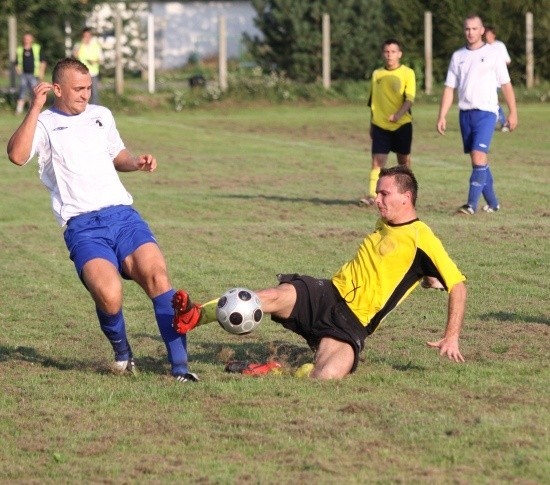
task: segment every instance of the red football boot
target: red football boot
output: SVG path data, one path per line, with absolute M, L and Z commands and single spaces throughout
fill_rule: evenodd
M 173 327 L 176 332 L 183 335 L 196 327 L 200 320 L 201 316 L 201 306 L 197 304 L 192 303 L 187 293 L 183 290 L 178 290 L 174 295 L 172 299 L 172 306 L 174 310 Z

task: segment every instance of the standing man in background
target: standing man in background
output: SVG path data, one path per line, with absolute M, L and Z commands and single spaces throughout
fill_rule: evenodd
M 495 27 L 487 25 L 489 26 L 485 26 L 485 38 L 487 43 L 495 48 L 498 52 L 504 59 L 507 65 L 511 65 L 511 59 L 506 46 L 501 40 L 497 40 L 496 31 Z M 503 132 L 507 132 L 510 130 L 506 125 L 506 118 L 504 112 L 502 108 L 499 103 L 498 109 L 498 113 L 497 126 Z
M 22 114 L 28 96 L 32 96 L 34 88 L 45 75 L 46 63 L 44 54 L 40 44 L 36 43 L 32 34 L 24 33 L 22 40 L 22 45 L 18 46 L 16 50 L 15 68 L 20 80 L 20 86 L 16 109 L 16 115 Z
M 73 56 L 87 66 L 91 76 L 92 82 L 92 90 L 90 100 L 90 104 L 99 104 L 99 76 L 100 66 L 102 59 L 102 49 L 97 39 L 92 34 L 92 28 L 86 27 L 82 30 L 81 41 L 74 46 L 73 51 Z
M 484 27 L 480 16 L 472 14 L 465 19 L 464 26 L 466 45 L 453 53 L 447 74 L 437 122 L 437 131 L 444 136 L 446 129 L 446 116 L 453 102 L 454 90 L 458 90 L 459 117 L 464 153 L 470 153 L 472 169 L 467 203 L 458 208 L 457 212 L 466 215 L 473 215 L 476 211 L 481 194 L 487 203 L 482 210 L 490 213 L 500 210 L 500 206 L 494 190 L 492 173 L 488 164 L 487 156 L 493 136 L 498 109 L 497 87 L 500 86 L 509 110 L 507 125 L 511 132 L 516 128 L 518 121 L 515 96 L 505 60 L 499 55 L 495 55 L 494 48 L 483 42 Z
M 384 167 L 390 151 L 396 152 L 398 164 L 410 167 L 411 163 L 412 127 L 412 118 L 411 107 L 414 101 L 416 93 L 416 83 L 414 71 L 408 67 L 400 64 L 402 54 L 401 43 L 395 39 L 387 39 L 382 46 L 382 50 L 385 66 L 374 71 L 372 76 L 369 103 L 371 110 L 371 118 L 370 135 L 372 142 L 372 165 L 370 174 L 368 195 L 360 199 L 360 203 L 368 206 L 373 205 L 376 197 L 376 187 L 380 173 L 380 169 Z

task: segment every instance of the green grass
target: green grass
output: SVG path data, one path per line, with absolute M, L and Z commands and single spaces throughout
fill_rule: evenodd
M 424 344 L 442 334 L 446 316 L 446 295 L 418 289 L 369 339 L 357 373 L 341 382 L 312 382 L 283 375 L 254 378 L 225 374 L 222 367 L 229 358 L 259 360 L 274 357 L 293 367 L 312 359 L 305 342 L 266 319 L 250 336 L 234 337 L 215 325 L 196 329 L 188 338 L 193 368 L 203 379 L 198 385 L 178 385 L 171 379 L 149 301 L 135 283 L 125 283 L 125 314 L 140 373 L 136 379 L 118 378 L 106 372 L 112 356 L 97 324 L 91 300 L 78 281 L 50 209 L 48 194 L 38 180 L 35 161 L 23 169 L 10 165 L 4 153 L 0 165 L 0 270 L 2 276 L 0 354 L 0 482 L 49 483 L 378 483 L 547 483 L 550 475 L 548 364 L 550 227 L 548 105 L 519 105 L 520 127 L 514 134 L 495 133 L 491 160 L 502 212 L 468 218 L 452 215 L 455 208 L 465 202 L 469 172 L 468 158 L 462 154 L 455 110 L 451 113 L 446 137 L 435 134 L 436 105 L 416 105 L 413 166 L 420 182 L 419 213 L 434 229 L 468 278 L 468 307 L 461 347 L 467 363 L 460 365 L 442 359 Z M 368 112 L 360 106 L 231 108 L 221 107 L 188 112 L 117 116 L 119 130 L 133 152 L 152 151 L 160 162 L 155 174 L 121 174 L 139 209 L 151 224 L 166 255 L 175 287 L 185 287 L 199 302 L 213 298 L 232 286 L 266 287 L 276 284 L 275 273 L 294 271 L 328 278 L 354 253 L 364 234 L 373 228 L 377 212 L 356 205 L 364 190 L 369 168 Z M 0 118 L 0 138 L 4 145 L 19 121 L 8 113 Z

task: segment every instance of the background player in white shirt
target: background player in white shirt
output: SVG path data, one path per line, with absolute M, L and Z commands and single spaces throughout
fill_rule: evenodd
M 50 191 L 53 211 L 60 225 L 65 226 L 64 239 L 79 276 L 94 300 L 101 329 L 112 345 L 115 357 L 113 368 L 118 373 L 135 372 L 132 350 L 128 342 L 122 309 L 123 291 L 121 277 L 137 282 L 152 301 L 156 320 L 168 352 L 172 375 L 180 382 L 195 381 L 199 378 L 188 371 L 186 337 L 176 333 L 172 327 L 174 312 L 170 303 L 175 292 L 170 282 L 164 257 L 148 225 L 132 207 L 132 198 L 120 181 L 117 172 L 143 171 L 152 172 L 157 168 L 157 160 L 150 154 L 133 156 L 125 147 L 118 133 L 113 116 L 107 108 L 88 104 L 92 83 L 88 68 L 78 60 L 68 58 L 57 62 L 52 74 L 52 83 L 42 82 L 35 87 L 33 101 L 27 115 L 8 142 L 8 156 L 13 163 L 22 166 L 37 154 L 41 181 Z M 50 91 L 54 94 L 53 106 L 41 112 Z
M 459 213 L 474 215 L 479 201 L 482 194 L 487 203 L 482 209 L 487 212 L 494 212 L 501 209 L 493 187 L 493 177 L 489 167 L 487 157 L 494 131 L 498 110 L 497 86 L 500 86 L 509 110 L 507 126 L 511 132 L 515 129 L 518 123 L 515 96 L 505 61 L 500 55 L 495 55 L 495 50 L 483 41 L 484 28 L 481 18 L 475 14 L 465 19 L 464 30 L 466 45 L 453 53 L 447 74 L 437 122 L 437 129 L 440 134 L 446 134 L 446 116 L 453 102 L 454 90 L 458 89 L 458 98 L 459 116 L 464 152 L 470 154 L 472 166 L 467 203 L 458 209 Z

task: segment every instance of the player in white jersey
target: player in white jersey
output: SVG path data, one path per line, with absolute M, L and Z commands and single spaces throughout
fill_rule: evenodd
M 13 163 L 22 166 L 37 154 L 41 180 L 50 192 L 53 212 L 59 224 L 65 228 L 64 239 L 79 276 L 94 300 L 101 329 L 112 345 L 115 359 L 112 369 L 119 373 L 136 373 L 132 350 L 128 341 L 122 307 L 123 294 L 121 277 L 134 280 L 141 286 L 152 302 L 156 320 L 167 350 L 173 376 L 180 382 L 197 381 L 198 377 L 189 371 L 185 336 L 178 335 L 172 327 L 174 312 L 170 303 L 175 292 L 170 282 L 164 257 L 148 225 L 132 207 L 132 198 L 121 183 L 117 172 L 141 171 L 152 172 L 157 168 L 157 161 L 150 153 L 134 157 L 126 148 L 118 133 L 113 116 L 107 108 L 88 105 L 92 83 L 88 68 L 78 60 L 66 58 L 57 63 L 52 74 L 52 83 L 42 82 L 35 87 L 33 101 L 27 115 L 8 142 L 8 156 Z M 54 94 L 53 106 L 41 112 L 50 91 Z
M 459 116 L 464 152 L 470 154 L 472 169 L 467 203 L 458 209 L 459 213 L 473 215 L 477 209 L 479 200 L 482 194 L 487 203 L 482 209 L 487 212 L 494 212 L 501 209 L 493 187 L 493 178 L 487 159 L 498 111 L 497 87 L 500 86 L 508 106 L 509 114 L 507 122 L 508 129 L 513 132 L 518 122 L 515 97 L 505 61 L 494 49 L 482 40 L 484 29 L 481 18 L 475 14 L 465 19 L 464 26 L 466 45 L 453 53 L 448 70 L 437 122 L 437 129 L 440 134 L 446 134 L 446 116 L 453 102 L 454 90 L 458 89 L 458 98 Z

